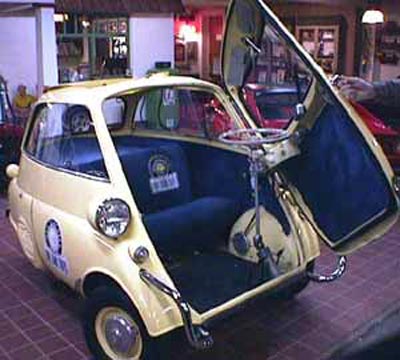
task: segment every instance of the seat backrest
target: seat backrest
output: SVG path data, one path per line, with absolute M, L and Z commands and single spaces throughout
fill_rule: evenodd
M 192 197 L 188 167 L 186 155 L 180 146 L 176 144 L 168 144 L 166 145 L 159 145 L 152 147 L 138 147 L 130 148 L 128 152 L 126 148 L 118 150 L 123 168 L 132 192 L 140 211 L 145 214 L 154 213 L 167 208 L 177 206 L 191 201 Z

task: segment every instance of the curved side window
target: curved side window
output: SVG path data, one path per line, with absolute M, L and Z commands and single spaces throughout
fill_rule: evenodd
M 52 167 L 75 173 L 84 174 L 100 178 L 108 178 L 103 158 L 97 139 L 94 134 L 92 122 L 89 110 L 85 107 L 81 105 L 59 104 L 42 104 L 36 108 L 27 139 L 24 146 L 24 150 L 35 159 L 43 163 Z

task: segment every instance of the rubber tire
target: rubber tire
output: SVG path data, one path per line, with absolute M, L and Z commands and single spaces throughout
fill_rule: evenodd
M 117 288 L 101 287 L 102 288 L 95 289 L 86 300 L 83 324 L 84 333 L 87 345 L 96 360 L 114 360 L 106 355 L 98 341 L 95 330 L 95 320 L 99 311 L 105 307 L 112 306 L 119 307 L 127 312 L 138 325 L 142 337 L 143 347 L 143 352 L 141 360 L 160 360 L 162 352 L 158 345 L 159 339 L 150 337 L 136 309 L 131 302 L 129 298 L 124 292 Z

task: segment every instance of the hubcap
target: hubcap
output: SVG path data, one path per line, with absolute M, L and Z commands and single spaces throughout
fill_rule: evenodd
M 111 318 L 106 320 L 105 327 L 105 335 L 108 342 L 111 348 L 116 352 L 123 354 L 129 354 L 129 351 L 135 343 L 138 335 L 139 335 L 136 329 L 129 324 L 126 319 L 120 316 L 114 316 Z
M 100 344 L 107 355 L 112 359 L 118 359 L 135 360 L 139 359 L 142 351 L 142 339 L 138 326 L 131 316 L 123 310 L 119 308 L 110 307 L 101 310 L 97 316 L 95 326 L 96 334 Z

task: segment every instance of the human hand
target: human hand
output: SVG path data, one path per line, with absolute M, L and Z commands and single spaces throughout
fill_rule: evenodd
M 376 97 L 376 93 L 373 84 L 363 79 L 355 77 L 351 77 L 341 76 L 337 83 L 340 93 L 349 99 L 359 102 L 360 101 L 372 100 Z

